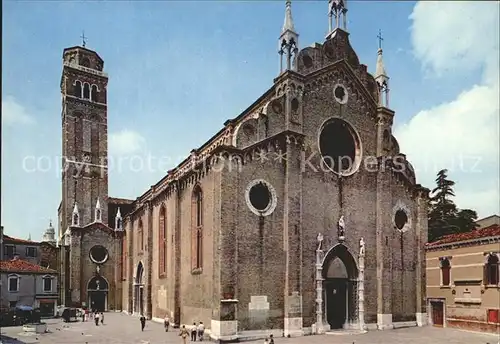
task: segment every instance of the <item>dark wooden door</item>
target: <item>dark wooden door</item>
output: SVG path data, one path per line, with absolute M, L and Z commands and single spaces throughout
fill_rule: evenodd
M 443 303 L 441 302 L 431 302 L 432 310 L 432 317 L 433 325 L 436 326 L 442 327 L 444 322 L 444 317 L 443 319 L 444 314 L 443 309 Z
M 346 320 L 346 315 L 347 307 L 346 303 L 347 283 L 347 279 L 332 279 L 326 281 L 326 296 L 327 316 L 327 320 L 331 327 L 331 329 L 342 329 Z
M 106 292 L 102 291 L 92 291 L 91 294 L 92 310 L 95 310 L 99 312 L 104 312 L 105 310 L 105 304 Z

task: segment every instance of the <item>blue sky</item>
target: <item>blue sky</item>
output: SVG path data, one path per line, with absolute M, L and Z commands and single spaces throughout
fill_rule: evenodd
M 111 1 L 107 2 L 39 1 L 7 1 L 3 1 L 2 136 L 2 222 L 8 235 L 40 238 L 50 219 L 56 220 L 61 191 L 60 177 L 55 164 L 61 153 L 61 98 L 59 86 L 62 67 L 62 49 L 82 43 L 80 37 L 84 28 L 88 48 L 97 51 L 105 62 L 104 67 L 110 78 L 108 89 L 109 146 L 111 156 L 138 155 L 167 156 L 171 158 L 170 168 L 219 130 L 226 119 L 235 117 L 267 89 L 278 72 L 277 40 L 284 18 L 284 1 L 176 1 Z M 456 167 L 456 160 L 443 162 L 446 158 L 466 155 L 480 158 L 480 172 L 451 171 L 451 177 L 457 181 L 457 202 L 459 206 L 476 208 L 484 217 L 498 211 L 498 182 L 492 179 L 498 172 L 498 149 L 491 150 L 492 139 L 498 141 L 498 111 L 494 96 L 499 82 L 491 79 L 493 64 L 483 56 L 498 57 L 498 38 L 491 28 L 498 24 L 498 8 L 486 3 L 456 3 L 439 5 L 406 1 L 399 2 L 349 1 L 348 21 L 351 43 L 361 59 L 373 73 L 376 59 L 378 30 L 382 29 L 385 65 L 391 79 L 391 107 L 396 111 L 395 130 L 403 149 L 420 172 L 417 179 L 431 188 L 435 172 L 442 167 Z M 326 1 L 292 1 L 293 14 L 301 48 L 323 40 L 328 28 Z M 132 198 L 140 195 L 165 174 L 158 167 L 151 171 L 110 170 L 110 196 Z M 23 168 L 23 159 L 28 156 L 44 157 L 46 171 L 28 172 Z M 488 100 L 479 116 L 469 104 L 484 98 Z M 468 120 L 476 119 L 474 138 L 467 139 Z M 428 167 L 430 153 L 437 166 Z M 478 21 L 481 12 L 488 15 Z

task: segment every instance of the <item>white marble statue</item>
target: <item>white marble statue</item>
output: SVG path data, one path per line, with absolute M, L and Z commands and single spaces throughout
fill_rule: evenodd
M 321 250 L 322 249 L 322 245 L 324 238 L 322 234 L 320 233 L 319 232 L 317 238 L 318 244 L 318 246 L 317 250 Z
M 338 223 L 338 234 L 339 238 L 344 238 L 345 234 L 345 227 L 344 216 L 342 215 L 339 220 Z
M 365 253 L 365 242 L 363 237 L 362 236 L 359 242 L 360 248 L 359 255 L 362 257 L 364 257 Z

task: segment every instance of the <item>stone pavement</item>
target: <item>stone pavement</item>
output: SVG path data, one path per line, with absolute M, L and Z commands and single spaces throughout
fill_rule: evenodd
M 1 329 L 3 344 L 96 344 L 182 344 L 177 331 L 165 333 L 162 325 L 148 320 L 144 333 L 140 329 L 140 323 L 138 318 L 118 313 L 105 313 L 105 326 L 96 326 L 92 321 L 72 323 L 67 324 L 58 319 L 47 320 L 51 333 L 40 335 L 23 335 L 21 327 L 6 327 Z M 331 335 L 309 336 L 294 338 L 275 338 L 276 344 L 399 344 L 497 344 L 499 339 L 495 335 L 480 334 L 451 329 L 442 329 L 430 327 L 411 328 L 383 331 L 370 331 L 364 334 L 348 335 Z M 263 339 L 252 343 L 261 344 Z

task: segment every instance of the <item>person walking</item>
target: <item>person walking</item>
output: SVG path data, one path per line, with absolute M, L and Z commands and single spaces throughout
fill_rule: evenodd
M 181 336 L 182 342 L 184 344 L 188 343 L 187 342 L 187 338 L 189 334 L 187 329 L 186 329 L 185 325 L 183 325 L 179 333 L 180 338 Z
M 194 322 L 191 328 L 191 341 L 196 341 L 197 333 L 197 326 L 195 322 Z
M 96 326 L 99 326 L 99 313 L 96 313 L 94 316 Z
M 144 315 L 141 314 L 140 320 L 141 326 L 141 331 L 144 331 L 146 321 L 146 317 L 145 319 Z
M 205 328 L 203 322 L 200 321 L 198 327 L 197 326 L 198 334 L 199 341 L 203 341 L 203 339 Z
M 165 332 L 168 332 L 169 330 L 169 326 L 170 324 L 169 317 L 166 315 L 165 314 L 164 323 Z
M 102 311 L 100 314 L 100 319 L 102 326 L 104 322 L 104 315 Z
M 273 337 L 273 334 L 270 334 L 269 337 L 270 337 L 269 344 L 275 344 Z

